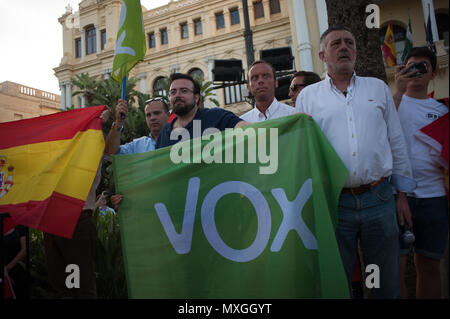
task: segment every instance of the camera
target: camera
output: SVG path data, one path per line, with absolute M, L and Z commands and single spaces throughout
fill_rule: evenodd
M 404 244 L 410 244 L 414 242 L 415 241 L 415 237 L 413 233 L 411 231 L 406 221 L 402 227 L 402 233 L 401 238 Z
M 420 63 L 415 63 L 410 67 L 409 68 L 406 73 L 410 73 L 416 71 L 414 70 L 419 70 L 414 74 L 409 77 L 417 77 L 427 73 L 428 72 L 428 68 L 426 62 L 418 62 Z

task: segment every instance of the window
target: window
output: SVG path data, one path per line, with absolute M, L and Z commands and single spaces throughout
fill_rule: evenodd
M 232 8 L 231 10 L 230 8 L 230 13 L 231 25 L 235 25 L 240 23 L 239 13 L 238 8 Z
M 280 4 L 279 0 L 270 0 L 269 4 L 270 6 L 270 14 L 274 14 L 279 13 L 281 12 L 280 5 Z
M 201 19 L 196 19 L 192 22 L 194 22 L 194 31 L 195 35 L 199 35 L 202 34 L 202 26 Z
M 75 56 L 76 58 L 80 58 L 81 56 L 82 51 L 81 50 L 81 38 L 77 38 L 76 40 L 75 38 Z
M 245 84 L 237 84 L 235 85 L 229 86 L 224 88 L 224 92 L 225 102 L 226 105 L 231 104 L 237 103 L 245 101 L 245 95 L 244 97 L 245 88 Z M 224 82 L 224 84 L 231 83 L 233 82 Z
M 264 9 L 262 1 L 256 1 L 258 2 L 253 2 L 254 10 L 254 18 L 256 19 L 264 17 Z
M 95 27 L 90 27 L 86 29 L 86 55 L 91 54 L 96 52 L 96 31 Z
M 188 25 L 185 21 L 185 23 L 180 24 L 181 38 L 184 39 L 188 38 Z
M 105 30 L 101 30 L 101 50 L 104 50 L 105 49 L 106 39 L 106 30 L 104 29 Z
M 396 55 L 397 64 L 401 64 L 403 61 L 402 62 L 402 57 L 404 49 L 406 36 L 406 30 L 401 26 L 394 24 L 393 25 L 394 39 L 395 43 Z M 380 29 L 380 33 L 379 34 L 380 38 L 380 42 L 381 48 L 382 48 L 387 29 L 388 25 L 386 25 L 386 26 Z
M 220 29 L 225 27 L 225 24 L 223 12 L 220 12 L 215 14 L 216 16 L 216 29 Z
M 165 28 L 160 30 L 161 36 L 161 44 L 168 44 L 168 36 L 167 29 Z
M 168 88 L 168 79 L 163 77 L 158 77 L 155 81 L 153 87 L 153 92 L 154 96 L 156 94 L 160 96 L 167 96 L 167 93 L 166 88 Z
M 155 48 L 156 46 L 155 38 L 155 34 L 152 32 L 153 33 L 148 33 L 148 47 L 151 48 Z
M 445 41 L 444 45 L 448 47 L 449 22 L 448 24 L 449 18 L 449 14 L 447 13 L 437 13 L 435 14 L 439 40 L 443 40 Z

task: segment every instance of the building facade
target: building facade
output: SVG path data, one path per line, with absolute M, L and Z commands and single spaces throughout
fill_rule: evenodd
M 139 78 L 138 88 L 141 92 L 151 94 L 156 91 L 162 91 L 161 79 L 173 72 L 197 74 L 209 81 L 213 79 L 214 60 L 233 59 L 241 60 L 245 71 L 247 71 L 247 61 L 244 37 L 244 14 L 241 0 L 170 0 L 167 5 L 150 10 L 143 8 L 143 15 L 147 46 L 146 58 L 132 70 L 130 75 Z M 85 0 L 80 2 L 77 12 L 69 10 L 59 18 L 63 31 L 63 57 L 59 66 L 54 69 L 61 87 L 61 107 L 85 107 L 85 99 L 81 96 L 71 97 L 74 88 L 69 79 L 78 74 L 88 73 L 92 76 L 107 78 L 111 73 L 121 5 L 121 0 Z M 263 50 L 289 47 L 294 57 L 294 69 L 314 71 L 323 77 L 325 73 L 324 63 L 318 58 L 320 34 L 328 28 L 326 0 L 248 0 L 249 21 L 253 34 L 254 59 L 258 60 Z M 379 0 L 373 2 L 380 6 L 380 36 L 391 19 L 394 23 L 396 42 L 400 56 L 408 23 L 408 11 L 411 16 L 414 46 L 426 45 L 424 25 L 430 11 L 434 41 L 438 55 L 438 75 L 431 85 L 436 98 L 448 97 L 448 2 L 439 0 Z M 240 115 L 252 107 L 244 100 L 247 94 L 245 84 L 216 89 L 216 95 L 221 107 L 226 108 Z M 394 66 L 386 69 L 390 86 L 393 87 Z M 447 19 L 446 31 L 441 22 L 443 17 Z
M 24 119 L 55 113 L 61 111 L 60 104 L 60 96 L 52 93 L 29 87 L 16 83 L 8 81 L 0 83 L 0 123 Z

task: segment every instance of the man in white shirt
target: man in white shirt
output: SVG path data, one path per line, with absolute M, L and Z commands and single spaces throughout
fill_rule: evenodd
M 372 298 L 400 298 L 399 275 L 399 257 L 398 228 L 396 210 L 401 224 L 405 220 L 410 223 L 410 213 L 405 193 L 415 187 L 404 139 L 390 90 L 384 82 L 378 79 L 356 76 L 354 70 L 356 55 L 356 43 L 353 35 L 348 28 L 339 26 L 328 29 L 321 37 L 319 57 L 326 63 L 328 74 L 323 81 L 310 85 L 301 91 L 296 102 L 296 111 L 310 114 L 321 128 L 348 169 L 349 174 L 339 199 L 339 215 L 336 236 L 348 282 L 350 287 L 356 259 L 358 237 L 365 265 L 376 265 L 379 270 L 379 285 L 375 285 L 370 291 Z M 398 199 L 395 203 L 391 183 L 399 192 Z
M 123 145 L 120 145 L 120 134 L 123 129 L 123 122 L 126 118 L 128 113 L 128 106 L 126 101 L 120 99 L 115 110 L 115 121 L 112 125 L 111 129 L 106 139 L 105 153 L 109 155 L 118 154 L 132 154 L 146 152 L 155 150 L 158 137 L 161 130 L 167 124 L 170 115 L 168 106 L 163 98 L 157 97 L 159 98 L 152 98 L 146 101 L 145 112 L 146 122 L 150 132 L 149 136 L 143 136 Z
M 437 299 L 441 298 L 440 275 L 440 259 L 444 258 L 444 253 L 448 236 L 448 202 L 446 196 L 444 170 L 449 165 L 441 157 L 439 152 L 433 153 L 433 149 L 429 144 L 422 142 L 420 130 L 448 112 L 448 107 L 427 96 L 429 83 L 436 75 L 436 56 L 431 50 L 425 47 L 417 47 L 411 49 L 405 60 L 406 64 L 398 67 L 395 76 L 395 91 L 393 97 L 398 109 L 398 113 L 406 141 L 414 178 L 417 182 L 417 187 L 414 191 L 407 194 L 413 221 L 413 231 L 415 235 L 414 250 L 414 262 L 417 276 L 416 297 Z M 405 284 L 403 276 L 406 266 L 409 245 L 405 245 L 401 240 L 401 283 L 403 297 L 407 297 Z
M 275 77 L 275 70 L 271 64 L 262 60 L 254 62 L 250 67 L 248 74 L 248 81 L 247 88 L 252 94 L 255 100 L 255 107 L 241 116 L 240 118 L 248 122 L 259 122 L 277 118 L 294 114 L 295 110 L 294 108 L 285 104 L 278 102 L 275 96 L 275 90 L 278 86 L 278 82 Z

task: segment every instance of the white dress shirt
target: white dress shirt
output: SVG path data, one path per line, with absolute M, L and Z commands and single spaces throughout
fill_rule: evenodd
M 296 111 L 310 114 L 321 128 L 349 171 L 349 175 L 343 187 L 356 187 L 374 182 L 384 177 L 388 177 L 392 175 L 391 182 L 397 190 L 405 192 L 414 189 L 416 184 L 412 178 L 412 172 L 402 131 L 391 93 L 387 85 L 379 79 L 368 77 L 358 77 L 354 73 L 345 95 L 334 85 L 332 79 L 327 75 L 323 81 L 305 87 L 300 93 L 296 101 Z
M 266 110 L 265 115 L 256 107 L 239 117 L 248 122 L 259 122 L 269 120 L 286 116 L 296 113 L 295 108 L 285 104 L 278 102 L 275 97 L 270 106 Z

